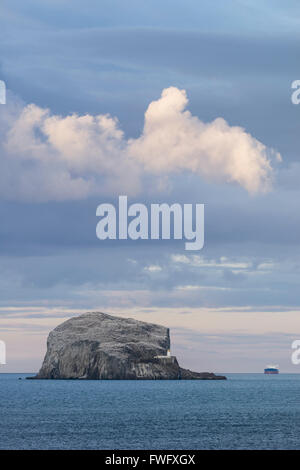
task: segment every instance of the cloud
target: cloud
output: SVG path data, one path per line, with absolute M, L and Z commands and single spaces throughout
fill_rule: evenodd
M 148 272 L 153 273 L 161 272 L 162 270 L 161 266 L 157 265 L 152 265 L 144 267 L 144 270 Z
M 237 183 L 251 193 L 270 189 L 272 180 L 271 151 L 241 128 L 229 126 L 224 119 L 218 118 L 207 125 L 185 109 L 188 102 L 185 91 L 174 87 L 163 90 L 160 100 L 151 102 L 146 112 L 144 128 L 141 136 L 135 139 L 127 139 L 119 127 L 118 120 L 106 114 L 93 115 L 81 115 L 74 114 L 63 117 L 33 104 L 25 106 L 14 102 L 1 111 L 0 122 L 1 127 L 0 194 L 5 199 L 38 201 L 83 199 L 95 195 L 114 195 L 121 192 L 131 195 L 140 194 L 144 177 L 151 178 L 151 184 L 155 191 L 162 190 L 165 186 L 163 178 L 181 172 L 192 172 L 204 179 Z
M 192 116 L 190 112 L 185 110 L 188 100 L 185 91 L 174 87 L 163 90 L 160 100 L 151 103 L 145 114 L 145 124 L 142 136 L 129 142 L 131 154 L 144 164 L 146 170 L 159 174 L 163 172 L 173 172 L 189 170 L 211 180 L 234 182 L 239 184 L 251 193 L 270 189 L 272 177 L 272 169 L 269 157 L 273 152 L 267 149 L 265 145 L 254 138 L 243 129 L 237 126 L 231 127 L 223 118 L 218 118 L 207 124 Z
M 195 267 L 210 268 L 218 268 L 241 269 L 248 269 L 252 267 L 251 263 L 243 261 L 233 261 L 224 256 L 220 257 L 219 262 L 213 259 L 209 260 L 205 260 L 202 256 L 196 255 L 188 255 L 190 256 L 179 254 L 171 255 L 171 260 L 175 263 L 179 263 Z M 266 268 L 264 267 L 270 265 L 266 263 L 263 263 L 259 266 L 263 267 L 261 269 Z
M 1 188 L 2 196 L 12 199 L 21 199 L 37 201 L 82 199 L 92 195 L 112 193 L 120 190 L 130 194 L 139 190 L 138 165 L 129 161 L 124 148 L 125 142 L 122 131 L 119 130 L 117 120 L 107 115 L 93 116 L 89 115 L 79 116 L 75 114 L 64 117 L 56 115 L 51 115 L 50 111 L 31 104 L 15 112 L 15 119 L 2 138 L 1 179 Z

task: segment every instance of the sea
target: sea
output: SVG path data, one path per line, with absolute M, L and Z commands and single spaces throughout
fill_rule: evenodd
M 24 380 L 29 374 L 1 374 L 0 375 L 0 449 L 111 449 L 116 450 L 133 449 L 182 450 L 205 449 L 300 449 L 300 374 L 265 375 L 261 374 L 227 374 L 228 380 L 224 381 L 89 381 L 67 380 Z

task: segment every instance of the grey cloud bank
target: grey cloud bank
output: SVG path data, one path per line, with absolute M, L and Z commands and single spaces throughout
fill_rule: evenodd
M 159 315 L 175 328 L 177 356 L 187 358 L 186 367 L 194 367 L 199 358 L 212 369 L 255 371 L 275 353 L 285 370 L 290 370 L 290 346 L 298 327 L 300 257 L 298 253 L 300 227 L 299 204 L 299 141 L 300 107 L 291 103 L 291 82 L 298 78 L 299 4 L 294 0 L 283 6 L 281 2 L 251 2 L 221 1 L 216 5 L 207 1 L 184 4 L 175 0 L 141 7 L 139 2 L 94 2 L 83 12 L 81 3 L 74 0 L 71 11 L 66 2 L 5 1 L 1 3 L 0 77 L 8 86 L 7 104 L 0 107 L 0 254 L 1 331 L 6 332 L 12 370 L 36 368 L 40 362 L 42 347 L 47 332 L 75 309 L 102 309 L 136 315 L 147 320 Z M 100 202 L 117 203 L 116 196 L 127 193 L 133 203 L 205 203 L 205 245 L 199 257 L 184 251 L 182 241 L 107 240 L 104 247 L 95 236 L 96 217 L 95 209 Z M 205 308 L 241 309 L 230 326 L 238 323 L 244 331 L 211 332 L 217 326 L 225 328 L 228 318 L 223 310 L 217 318 L 207 311 L 203 318 L 208 322 L 197 327 L 187 315 L 189 310 Z M 181 323 L 168 309 L 181 308 Z M 20 357 L 20 344 L 24 344 L 27 356 Z M 276 160 L 276 151 L 282 155 L 282 164 Z M 277 329 L 267 334 L 267 328 L 275 324 Z M 196 356 L 189 353 L 191 340 Z M 203 317 L 198 309 L 194 318 Z

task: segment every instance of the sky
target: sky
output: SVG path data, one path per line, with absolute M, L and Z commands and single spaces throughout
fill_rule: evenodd
M 299 78 L 300 4 L 296 1 L 219 0 L 216 4 L 206 0 L 150 2 L 111 0 L 68 1 L 2 0 L 0 8 L 0 79 L 6 82 L 8 100 L 0 109 L 0 337 L 7 345 L 7 364 L 0 369 L 4 372 L 34 372 L 40 368 L 49 331 L 67 318 L 88 311 L 99 311 L 163 324 L 171 328 L 172 350 L 183 366 L 199 371 L 232 372 L 259 372 L 270 363 L 279 364 L 281 371 L 299 373 L 300 369 L 291 363 L 291 343 L 300 337 L 299 273 L 300 269 L 299 236 L 300 232 L 299 189 L 300 168 L 298 150 L 300 107 L 291 102 L 291 83 Z M 96 207 L 103 202 L 116 203 L 120 194 L 127 194 L 130 202 L 153 203 L 205 203 L 205 245 L 200 252 L 185 251 L 183 241 L 100 241 L 96 236 Z

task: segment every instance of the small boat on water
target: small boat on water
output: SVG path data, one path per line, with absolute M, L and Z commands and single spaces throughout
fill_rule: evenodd
M 267 366 L 264 370 L 264 374 L 279 374 L 279 372 L 278 365 L 271 365 Z

